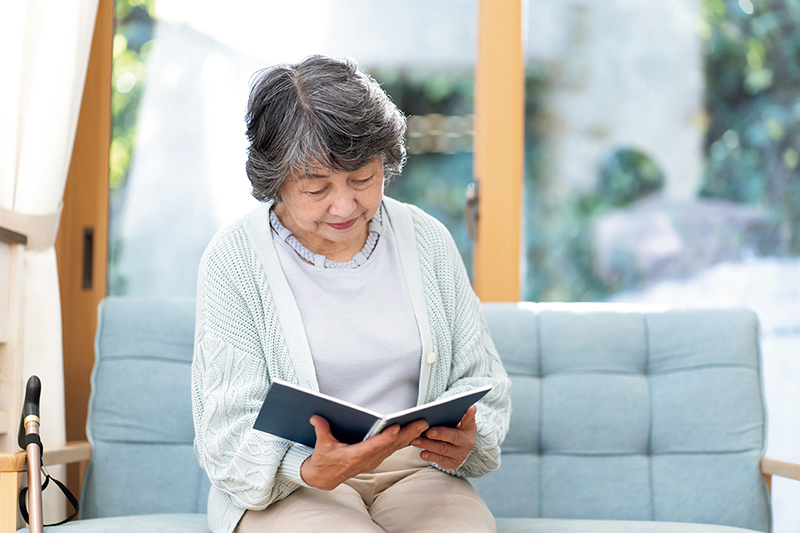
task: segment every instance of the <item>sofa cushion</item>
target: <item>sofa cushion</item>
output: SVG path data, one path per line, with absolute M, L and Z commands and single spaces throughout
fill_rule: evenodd
M 502 519 L 497 519 L 498 533 L 752 533 L 751 530 L 721 526 L 702 524 L 636 521 L 565 520 L 551 519 Z M 209 533 L 205 514 L 156 514 L 84 520 L 73 522 L 60 526 L 47 528 L 48 533 Z M 27 528 L 18 533 L 29 533 Z
M 59 526 L 48 527 L 44 530 L 48 533 L 197 533 L 210 533 L 207 523 L 207 516 L 203 514 L 189 513 L 191 514 L 157 514 L 88 519 L 75 521 Z M 28 527 L 17 533 L 29 533 Z
M 200 467 L 192 449 L 194 435 L 189 388 L 194 336 L 194 302 L 190 299 L 171 300 L 110 297 L 104 300 L 99 308 L 96 355 L 86 433 L 93 447 L 92 457 L 85 476 L 81 501 L 81 519 L 152 513 L 205 513 L 211 483 Z
M 752 530 L 716 525 L 687 523 L 665 522 L 631 521 L 596 520 L 540 519 L 501 519 L 497 519 L 498 533 L 753 533 Z
M 579 519 L 646 520 L 711 523 L 762 531 L 770 531 L 769 495 L 759 468 L 765 445 L 765 424 L 757 317 L 747 310 L 669 310 L 621 304 L 484 304 L 483 309 L 492 336 L 512 381 L 512 416 L 499 470 L 472 482 L 496 516 Z

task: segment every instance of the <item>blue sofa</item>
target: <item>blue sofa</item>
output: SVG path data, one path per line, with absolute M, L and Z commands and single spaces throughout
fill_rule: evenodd
M 744 310 L 669 311 L 635 306 L 596 304 L 521 304 L 484 304 L 484 312 L 498 350 L 513 381 L 513 413 L 499 471 L 472 481 L 496 516 L 500 533 L 657 532 L 715 533 L 771 530 L 768 487 L 759 467 L 765 445 L 765 421 L 757 317 Z M 108 298 L 101 304 L 87 430 L 93 453 L 83 484 L 81 520 L 47 530 L 54 533 L 144 533 L 167 532 L 208 533 L 205 512 L 209 482 L 192 452 L 193 432 L 189 393 L 194 324 L 193 301 Z

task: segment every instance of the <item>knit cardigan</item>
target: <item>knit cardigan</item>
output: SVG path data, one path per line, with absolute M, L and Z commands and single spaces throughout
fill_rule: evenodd
M 269 223 L 270 203 L 265 203 L 215 236 L 202 257 L 198 277 L 195 343 L 192 370 L 192 401 L 195 432 L 194 450 L 212 485 L 208 501 L 209 528 L 215 533 L 231 533 L 246 509 L 260 510 L 285 497 L 300 486 L 279 473 L 286 453 L 294 446 L 290 441 L 252 429 L 271 380 L 280 379 L 319 391 L 312 358 L 300 314 L 279 262 Z M 461 477 L 479 477 L 499 467 L 500 447 L 508 428 L 510 413 L 510 383 L 491 340 L 480 307 L 454 243 L 445 226 L 415 207 L 384 197 L 387 216 L 395 234 L 402 272 L 409 292 L 423 347 L 420 374 L 418 405 L 487 384 L 494 387 L 478 404 L 476 446 L 459 468 L 445 471 Z

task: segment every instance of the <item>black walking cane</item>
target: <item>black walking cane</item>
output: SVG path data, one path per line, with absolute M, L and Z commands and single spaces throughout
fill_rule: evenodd
M 42 493 L 51 480 L 61 489 L 74 509 L 74 513 L 64 520 L 55 525 L 60 525 L 69 521 L 76 517 L 78 513 L 78 501 L 65 485 L 49 475 L 44 468 L 43 461 L 44 450 L 39 433 L 40 422 L 39 413 L 39 406 L 41 391 L 41 383 L 38 377 L 33 374 L 27 382 L 25 398 L 22 411 L 18 436 L 18 445 L 26 451 L 27 461 L 28 486 L 22 489 L 19 496 L 19 505 L 22 516 L 29 525 L 29 533 L 43 533 L 43 518 Z M 45 481 L 41 482 L 43 469 L 45 474 Z M 26 508 L 26 494 L 28 503 Z
M 39 416 L 39 406 L 41 390 L 41 382 L 36 375 L 30 377 L 27 383 L 18 437 L 18 443 L 20 447 L 26 450 L 27 460 L 28 487 L 23 489 L 20 495 L 21 510 L 25 496 L 26 491 L 29 496 L 29 518 L 25 517 L 29 524 L 31 533 L 43 533 L 42 489 L 41 474 L 43 448 L 39 434 L 40 421 Z

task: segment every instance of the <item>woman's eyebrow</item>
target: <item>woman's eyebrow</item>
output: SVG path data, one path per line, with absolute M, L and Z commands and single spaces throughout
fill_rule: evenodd
M 310 179 L 317 178 L 325 178 L 329 177 L 330 173 L 327 173 L 323 171 L 319 172 L 307 171 L 305 173 L 306 177 Z

